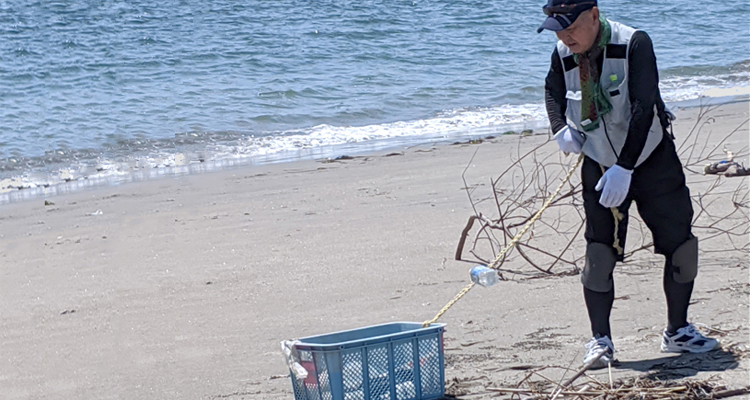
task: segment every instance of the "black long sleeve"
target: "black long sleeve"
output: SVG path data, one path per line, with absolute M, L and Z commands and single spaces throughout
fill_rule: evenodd
M 644 31 L 636 31 L 631 38 L 629 52 L 629 80 L 628 87 L 631 106 L 631 118 L 626 140 L 619 156 L 617 164 L 624 168 L 632 170 L 641 154 L 646 142 L 649 131 L 653 123 L 655 103 L 659 97 L 658 81 L 659 81 L 656 59 L 650 37 Z
M 568 124 L 565 115 L 567 106 L 566 95 L 566 88 L 563 67 L 556 47 L 551 58 L 551 66 L 545 81 L 545 103 L 548 117 L 553 134 L 562 129 Z

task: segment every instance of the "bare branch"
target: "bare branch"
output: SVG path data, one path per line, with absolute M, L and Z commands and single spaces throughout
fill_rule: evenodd
M 456 252 L 456 260 L 465 261 L 466 243 L 473 231 L 473 243 L 468 253 L 477 261 L 488 264 L 533 217 L 570 169 L 570 158 L 566 159 L 558 151 L 543 151 L 551 139 L 523 153 L 520 139 L 511 151 L 511 164 L 496 177 L 489 180 L 491 192 L 483 197 L 479 196 L 480 185 L 468 182 L 467 173 L 476 156 L 476 151 L 461 175 L 473 212 L 462 232 Z M 727 149 L 728 143 L 746 142 L 738 139 L 747 133 L 748 120 L 744 120 L 732 130 L 720 137 L 714 116 L 717 106 L 701 106 L 693 127 L 676 147 L 686 169 L 691 172 L 689 185 L 694 208 L 693 233 L 700 238 L 703 248 L 710 251 L 720 248 L 725 252 L 742 252 L 745 257 L 750 244 L 750 195 L 747 190 L 747 181 L 718 175 L 709 179 L 703 178 L 705 163 L 711 160 L 733 161 L 748 154 L 748 145 L 738 149 Z M 505 257 L 496 267 L 521 260 L 522 265 L 512 268 L 522 270 L 525 266 L 545 276 L 563 274 L 557 268 L 565 267 L 578 273 L 577 263 L 584 259 L 585 245 L 581 237 L 585 223 L 580 177 L 575 175 L 550 205 L 546 213 L 517 245 L 519 258 Z M 634 248 L 628 249 L 623 259 L 630 261 L 640 252 L 649 252 L 653 247 L 650 231 L 636 211 L 629 214 L 629 236 L 636 240 Z

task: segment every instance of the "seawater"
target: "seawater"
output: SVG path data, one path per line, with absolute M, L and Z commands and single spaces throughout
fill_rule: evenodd
M 144 2 L 107 0 L 29 1 L 0 1 L 0 175 L 7 193 L 22 187 L 48 193 L 58 182 L 104 179 L 137 180 L 239 164 L 283 161 L 328 155 L 333 150 L 355 152 L 374 147 L 546 127 L 542 88 L 556 38 L 549 32 L 536 34 L 544 1 L 331 1 L 285 0 Z M 750 32 L 747 28 L 750 6 L 745 0 L 670 1 L 602 0 L 599 4 L 604 16 L 647 31 L 654 42 L 660 72 L 662 97 L 672 104 L 699 99 L 700 95 L 722 88 L 746 88 L 750 79 Z

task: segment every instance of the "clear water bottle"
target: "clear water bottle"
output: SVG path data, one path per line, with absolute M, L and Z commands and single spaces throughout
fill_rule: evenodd
M 470 272 L 471 280 L 476 283 L 482 286 L 488 287 L 494 285 L 499 281 L 499 277 L 497 271 L 494 269 L 489 268 L 483 265 L 478 265 L 471 269 Z

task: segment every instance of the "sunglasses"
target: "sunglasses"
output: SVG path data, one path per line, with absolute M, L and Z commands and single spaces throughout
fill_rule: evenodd
M 596 2 L 586 2 L 584 3 L 580 3 L 568 5 L 564 4 L 561 5 L 548 7 L 549 6 L 544 6 L 543 9 L 544 14 L 548 16 L 552 16 L 560 14 L 571 14 L 577 9 L 585 6 L 589 6 L 596 5 Z

